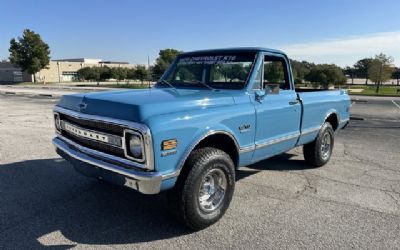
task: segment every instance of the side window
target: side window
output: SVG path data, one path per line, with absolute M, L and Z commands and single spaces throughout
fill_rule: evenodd
M 284 59 L 280 57 L 269 56 L 265 56 L 264 63 L 264 88 L 268 86 L 272 89 L 278 88 L 278 87 L 282 90 L 286 90 L 290 89 L 290 85 L 289 83 L 287 67 L 286 63 Z

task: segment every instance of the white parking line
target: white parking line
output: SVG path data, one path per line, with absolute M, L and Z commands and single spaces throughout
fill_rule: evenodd
M 392 103 L 396 106 L 398 106 L 396 107 L 400 109 L 400 105 L 398 104 L 393 100 L 392 99 Z

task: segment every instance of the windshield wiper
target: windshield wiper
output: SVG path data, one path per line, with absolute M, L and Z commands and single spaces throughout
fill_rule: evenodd
M 204 86 L 210 89 L 211 90 L 215 91 L 216 89 L 201 81 L 194 80 L 190 82 L 202 84 Z
M 166 80 L 163 79 L 159 82 L 164 83 L 170 86 L 171 88 L 176 89 L 171 83 Z

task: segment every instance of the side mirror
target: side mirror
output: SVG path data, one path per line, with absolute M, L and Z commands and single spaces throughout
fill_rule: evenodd
M 278 84 L 266 84 L 265 87 L 265 89 L 261 90 L 255 90 L 255 97 L 256 101 L 260 102 L 264 99 L 266 95 L 275 95 L 279 94 L 280 90 L 280 85 Z
M 255 97 L 256 101 L 261 102 L 263 100 L 267 93 L 265 90 L 255 90 Z

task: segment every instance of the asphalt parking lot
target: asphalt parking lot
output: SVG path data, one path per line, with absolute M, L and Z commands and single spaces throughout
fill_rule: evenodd
M 184 228 L 168 215 L 163 204 L 163 196 L 148 196 L 81 176 L 55 154 L 51 141 L 54 133 L 51 108 L 58 100 L 49 98 L 0 95 L 0 249 L 32 249 L 41 248 L 68 249 L 74 247 L 82 248 L 177 249 L 258 249 L 263 248 L 312 249 L 316 248 L 345 249 L 400 249 L 400 106 L 400 98 L 354 98 L 352 112 L 353 120 L 348 128 L 337 134 L 334 154 L 329 164 L 321 168 L 311 169 L 305 164 L 300 148 L 240 170 L 233 200 L 229 209 L 220 222 L 205 230 L 193 233 Z

